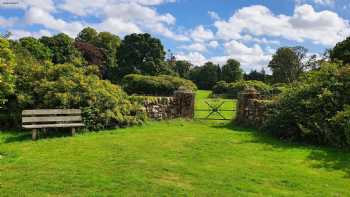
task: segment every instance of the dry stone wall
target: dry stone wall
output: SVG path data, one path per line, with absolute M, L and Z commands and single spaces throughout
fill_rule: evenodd
M 147 115 L 150 119 L 159 120 L 172 119 L 181 117 L 191 119 L 194 117 L 194 109 L 195 95 L 192 91 L 182 90 L 177 90 L 172 97 L 153 97 L 152 99 L 148 99 L 143 102 Z
M 262 126 L 266 116 L 267 107 L 268 103 L 268 100 L 264 100 L 260 95 L 255 89 L 247 89 L 245 90 L 239 94 L 239 98 L 237 104 L 237 111 L 236 122 L 243 125 L 250 126 L 258 127 Z

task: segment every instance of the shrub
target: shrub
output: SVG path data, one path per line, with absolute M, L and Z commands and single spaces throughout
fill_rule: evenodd
M 166 96 L 172 95 L 174 91 L 178 89 L 181 86 L 185 88 L 193 91 L 197 89 L 196 85 L 192 82 L 188 80 L 177 77 L 165 75 L 153 76 L 148 76 L 136 74 L 131 74 L 124 77 L 122 81 L 122 86 L 127 93 L 132 94 L 156 95 Z
M 237 98 L 239 93 L 240 92 L 247 88 L 255 88 L 257 91 L 265 93 L 266 92 L 270 92 L 272 89 L 272 87 L 267 84 L 263 83 L 265 82 L 250 80 L 252 81 L 245 81 L 241 80 L 241 81 L 231 83 L 227 83 L 223 81 L 219 81 L 213 88 L 213 93 L 216 94 L 224 94 L 226 97 L 231 98 Z
M 118 86 L 112 84 L 108 81 L 101 80 L 95 75 L 86 73 L 91 70 L 76 67 L 71 64 L 63 64 L 55 65 L 49 64 L 45 65 L 31 64 L 20 64 L 15 67 L 15 74 L 17 79 L 16 86 L 15 98 L 12 98 L 6 107 L 4 117 L 11 119 L 6 122 L 11 124 L 10 126 L 20 127 L 20 114 L 23 109 L 54 108 L 82 108 L 84 121 L 88 129 L 93 130 L 97 130 L 107 128 L 121 127 L 133 124 L 141 123 L 145 117 L 144 113 L 139 110 L 141 106 L 128 100 L 127 94 Z
M 12 94 L 14 90 L 14 78 L 13 73 L 14 55 L 10 49 L 9 43 L 7 40 L 0 38 L 0 109 L 6 100 L 6 97 Z
M 313 71 L 306 75 L 304 79 L 284 93 L 274 102 L 269 111 L 267 120 L 265 124 L 265 130 L 279 137 L 306 141 L 318 144 L 325 144 L 340 147 L 350 146 L 350 131 L 349 133 L 350 123 L 350 66 L 341 67 L 336 64 L 327 63 L 323 65 L 319 71 Z

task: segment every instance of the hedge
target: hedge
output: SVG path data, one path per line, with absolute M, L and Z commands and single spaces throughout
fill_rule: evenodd
M 177 77 L 166 75 L 152 76 L 148 76 L 136 74 L 129 74 L 124 77 L 122 81 L 122 86 L 125 91 L 130 94 L 149 95 L 163 96 L 167 96 L 172 95 L 174 91 L 178 89 L 179 87 L 183 87 L 189 90 L 195 91 L 197 88 L 195 84 L 191 81 Z
M 337 147 L 350 147 L 350 66 L 343 66 L 332 63 L 327 63 L 322 66 L 320 70 L 309 72 L 304 79 L 285 92 L 270 106 L 265 124 L 264 130 L 280 138 L 283 138 L 314 143 L 314 144 L 329 145 Z
M 271 92 L 272 88 L 270 85 L 264 83 L 264 82 L 252 80 L 246 81 L 243 80 L 235 82 L 232 83 L 228 83 L 224 81 L 220 81 L 215 84 L 213 88 L 213 93 L 216 94 L 223 94 L 225 97 L 230 98 L 237 98 L 239 93 L 240 92 L 247 88 L 254 88 L 258 91 L 263 93 L 270 92 Z

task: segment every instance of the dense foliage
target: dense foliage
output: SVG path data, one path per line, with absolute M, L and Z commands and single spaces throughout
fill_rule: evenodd
M 296 84 L 282 95 L 271 107 L 265 129 L 280 137 L 302 140 L 320 144 L 328 144 L 339 147 L 350 147 L 350 66 L 340 66 L 334 63 L 326 63 L 319 70 L 308 73 L 303 80 Z
M 239 93 L 245 89 L 250 88 L 254 88 L 260 92 L 263 93 L 270 93 L 272 89 L 273 88 L 269 85 L 261 81 L 257 81 L 251 80 L 253 81 L 248 81 L 240 80 L 240 81 L 229 83 L 222 81 L 217 82 L 213 88 L 213 93 L 216 94 L 223 94 L 225 97 L 230 98 L 237 98 Z
M 122 77 L 128 74 L 135 74 L 156 75 L 161 73 L 166 70 L 165 56 L 165 52 L 160 40 L 156 38 L 153 38 L 150 34 L 144 33 L 146 34 L 135 34 L 127 35 L 122 42 L 118 54 L 118 59 L 119 63 L 118 70 L 118 76 Z
M 212 88 L 215 84 L 216 82 L 220 80 L 220 75 L 221 73 L 220 66 L 212 63 L 213 62 L 207 62 L 206 64 L 200 67 L 196 67 L 191 70 L 190 75 L 190 79 L 197 85 L 199 89 L 203 89 L 208 90 Z
M 10 46 L 8 41 L 2 38 L 0 38 L 0 109 L 5 102 L 7 97 L 13 93 L 14 89 L 14 78 L 13 73 L 14 59 L 14 55 L 12 51 L 10 50 Z
M 192 82 L 188 80 L 177 77 L 165 75 L 153 76 L 148 76 L 135 74 L 131 74 L 125 76 L 122 81 L 123 88 L 127 93 L 131 94 L 154 95 L 171 95 L 180 87 L 186 88 L 186 89 L 195 91 L 197 89 L 196 85 Z
M 233 59 L 228 59 L 230 60 L 227 60 L 226 64 L 223 65 L 221 69 L 221 80 L 228 82 L 228 83 L 241 80 L 243 77 L 243 72 L 240 67 L 240 62 L 237 61 Z
M 88 72 L 92 69 L 86 68 L 80 68 L 70 64 L 59 64 L 55 65 L 51 64 L 19 64 L 15 67 L 16 85 L 16 90 L 14 96 L 9 101 L 2 112 L 1 121 L 6 122 L 8 127 L 20 127 L 20 114 L 23 109 L 54 108 L 79 108 L 83 110 L 83 115 L 84 121 L 88 129 L 96 130 L 106 128 L 124 126 L 139 123 L 144 119 L 144 114 L 139 110 L 140 106 L 129 101 L 128 97 L 120 87 L 112 84 L 106 80 L 101 80 L 95 75 Z
M 341 61 L 345 64 L 349 64 L 350 62 L 350 37 L 347 38 L 347 39 L 341 42 L 337 43 L 335 47 L 331 50 L 330 49 L 330 54 L 329 54 L 332 61 Z

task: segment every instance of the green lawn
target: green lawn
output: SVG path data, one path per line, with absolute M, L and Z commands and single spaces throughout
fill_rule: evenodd
M 236 101 L 232 99 L 216 99 L 210 98 L 210 91 L 200 90 L 196 92 L 196 96 L 195 109 L 200 110 L 206 110 L 210 109 L 210 108 L 207 103 L 208 103 L 213 106 L 220 105 L 223 101 L 223 105 L 219 109 L 226 110 L 235 110 L 236 108 Z M 236 112 L 234 111 L 222 111 L 224 112 L 220 112 L 226 119 L 230 119 L 234 118 Z M 195 114 L 195 118 L 206 118 L 209 112 L 210 111 L 196 111 Z M 221 118 L 217 113 L 215 113 L 209 117 L 214 119 Z
M 332 149 L 285 143 L 261 134 L 255 131 L 241 128 L 227 122 L 218 122 L 174 120 L 159 122 L 150 122 L 143 126 L 93 133 L 80 134 L 75 137 L 55 137 L 31 142 L 30 135 L 12 132 L 0 132 L 0 196 L 159 196 L 318 196 L 350 196 L 350 153 L 338 151 Z

